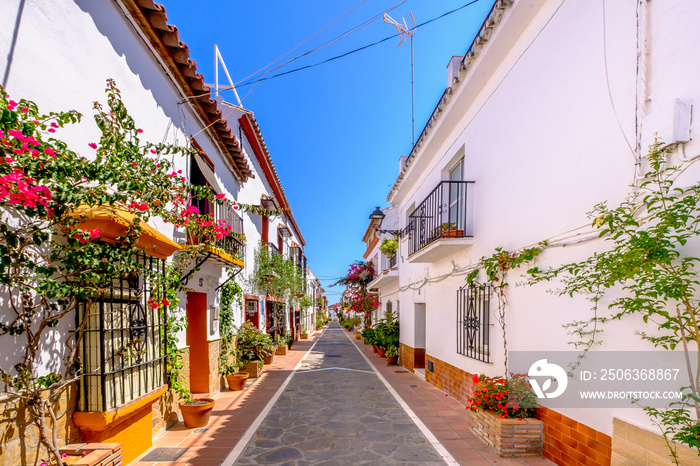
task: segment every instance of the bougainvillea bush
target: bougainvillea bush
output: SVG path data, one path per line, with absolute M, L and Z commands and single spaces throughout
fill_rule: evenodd
M 230 234 L 230 226 L 198 211 L 190 205 L 190 196 L 210 199 L 212 203 L 233 202 L 214 194 L 208 187 L 190 186 L 182 172 L 173 168 L 170 160 L 189 155 L 189 149 L 165 144 L 153 144 L 139 140 L 141 131 L 126 111 L 115 83 L 109 79 L 106 87 L 107 107 L 95 102 L 95 121 L 102 135 L 99 140 L 76 149 L 57 138 L 65 125 L 80 124 L 81 115 L 74 111 L 42 114 L 33 102 L 12 98 L 0 87 L 0 277 L 3 311 L 0 315 L 0 340 L 4 348 L 15 348 L 0 368 L 1 391 L 20 409 L 27 410 L 38 429 L 42 454 L 50 463 L 63 464 L 58 449 L 55 408 L 62 393 L 81 376 L 77 351 L 86 321 L 74 322 L 78 302 L 92 303 L 117 278 L 144 273 L 156 285 L 148 303 L 154 310 L 177 304 L 180 277 L 199 250 Z M 137 253 L 147 252 L 139 243 L 145 221 L 157 217 L 205 241 L 178 255 L 164 274 L 152 271 L 136 260 Z M 82 228 L 89 213 L 95 207 L 124 213 L 132 219 L 123 236 L 106 241 L 100 228 Z M 168 337 L 168 349 L 177 341 Z M 171 360 L 168 367 L 181 367 Z
M 477 387 L 472 396 L 467 400 L 469 409 L 475 411 L 479 409 L 492 411 L 503 418 L 522 418 L 533 417 L 537 405 L 536 398 L 525 374 L 511 374 L 509 378 L 492 378 L 482 375 L 474 375 L 473 382 Z

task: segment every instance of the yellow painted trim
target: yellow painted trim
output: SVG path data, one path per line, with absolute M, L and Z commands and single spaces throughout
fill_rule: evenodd
M 84 229 L 100 229 L 100 239 L 110 243 L 115 242 L 117 237 L 122 236 L 126 233 L 127 228 L 134 224 L 135 215 L 122 208 L 106 205 L 94 206 L 80 205 L 70 216 L 84 219 L 77 226 Z M 183 248 L 145 222 L 141 222 L 142 233 L 137 244 L 140 247 L 146 247 L 146 253 L 159 258 L 164 259 Z
M 221 248 L 217 248 L 206 244 L 205 248 L 207 251 L 212 253 L 218 256 L 226 261 L 242 268 L 244 268 L 244 262 L 241 260 L 232 256 L 225 252 Z
M 122 407 L 104 412 L 91 412 L 77 411 L 73 413 L 73 421 L 79 429 L 86 431 L 100 432 L 105 430 L 128 419 L 143 408 L 156 402 L 168 389 L 167 384 L 158 389 L 135 400 Z

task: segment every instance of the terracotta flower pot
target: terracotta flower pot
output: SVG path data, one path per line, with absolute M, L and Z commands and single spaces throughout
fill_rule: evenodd
M 239 391 L 244 389 L 246 381 L 249 378 L 249 374 L 246 372 L 237 372 L 233 374 L 227 374 L 226 377 L 228 385 L 230 390 L 235 391 Z
M 362 333 L 355 333 L 355 339 L 360 340 L 362 335 L 360 334 Z
M 387 364 L 390 365 L 396 365 L 398 357 L 399 356 L 386 356 L 387 358 Z
M 288 345 L 278 346 L 275 352 L 276 355 L 283 355 L 281 356 L 287 355 L 288 351 Z
M 373 351 L 374 353 L 378 353 L 378 348 L 375 346 L 373 346 Z
M 276 354 L 276 350 L 273 350 L 273 351 L 267 354 L 263 359 L 263 363 L 266 365 L 270 365 L 273 363 L 275 354 Z
M 192 404 L 187 404 L 183 401 L 179 402 L 179 407 L 182 414 L 185 426 L 189 428 L 195 428 L 207 426 L 215 401 L 209 398 L 194 398 Z
M 378 348 L 377 353 L 378 351 L 379 357 L 383 358 L 387 356 L 385 354 L 386 350 L 384 349 Z

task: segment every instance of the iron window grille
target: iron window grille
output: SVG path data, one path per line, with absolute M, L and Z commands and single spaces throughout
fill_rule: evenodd
M 469 181 L 442 181 L 438 185 L 409 216 L 407 229 L 409 234 L 409 256 L 426 247 L 435 241 L 442 238 L 460 238 L 472 236 L 468 207 L 468 191 L 475 182 Z
M 79 410 L 103 412 L 119 407 L 166 384 L 165 367 L 166 358 L 164 349 L 167 318 L 166 308 L 153 309 L 148 304 L 153 284 L 143 274 L 116 279 L 96 300 L 80 302 L 76 313 L 77 325 L 85 320 L 84 334 L 79 348 L 83 375 L 80 381 Z M 134 258 L 140 266 L 158 273 L 165 273 L 165 261 L 141 253 Z
M 396 267 L 397 263 L 398 252 L 388 259 L 389 269 Z
M 457 353 L 484 362 L 490 362 L 490 301 L 492 290 L 492 285 L 468 284 L 458 290 L 457 348 Z

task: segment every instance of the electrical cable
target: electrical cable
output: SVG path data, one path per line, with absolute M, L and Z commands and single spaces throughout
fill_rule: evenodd
M 241 80 L 241 82 L 251 78 L 280 60 L 291 53 L 335 23 L 347 15 L 366 2 L 368 0 L 362 0 L 362 1 L 346 12 L 322 28 L 299 44 L 293 48 L 283 55 L 246 77 Z
M 316 67 L 373 47 L 396 37 L 399 34 L 394 34 L 380 40 L 347 52 L 316 63 L 273 75 L 268 77 L 264 76 L 256 80 L 244 81 L 237 83 L 237 87 L 243 87 L 254 84 L 256 85 L 260 82 L 276 78 L 300 71 Z M 411 30 L 413 30 L 431 23 L 459 11 L 482 0 L 473 0 L 463 5 L 417 25 Z M 300 58 L 316 50 L 314 50 L 296 58 Z M 288 62 L 275 69 L 279 69 L 289 63 Z

